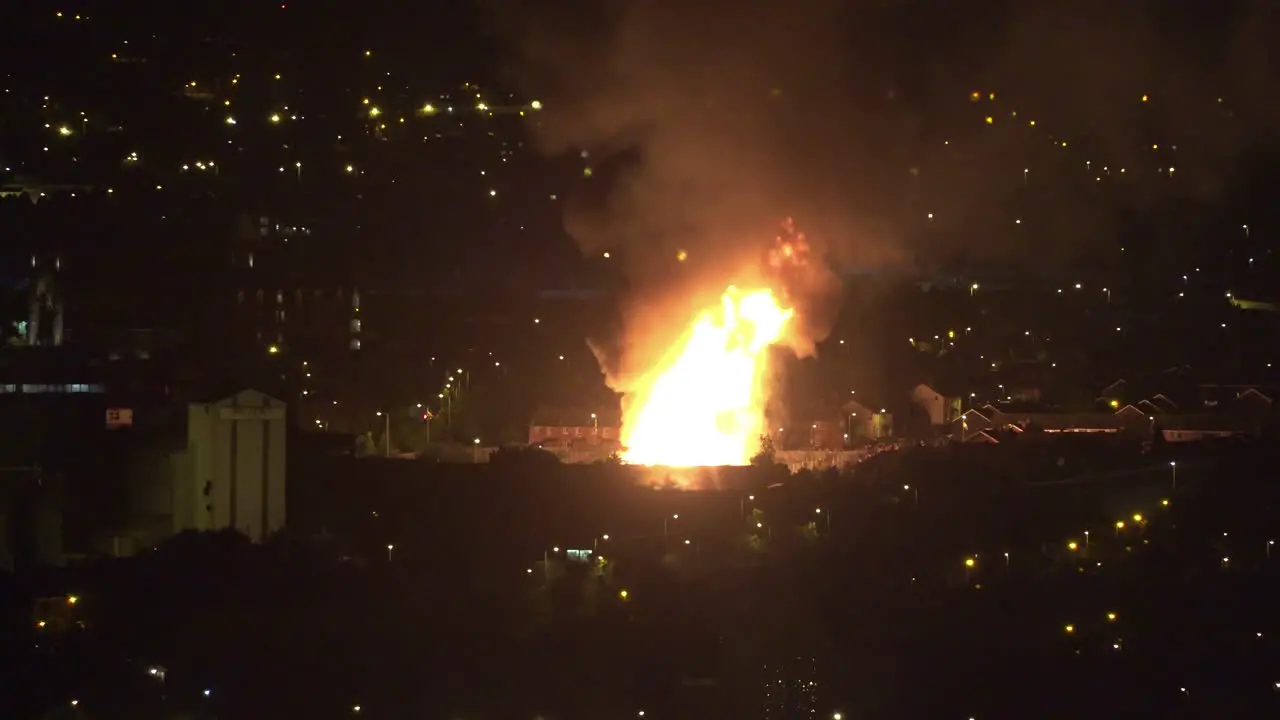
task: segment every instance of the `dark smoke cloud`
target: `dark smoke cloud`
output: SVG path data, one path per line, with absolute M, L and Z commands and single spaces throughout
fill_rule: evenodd
M 536 135 L 544 152 L 588 151 L 604 165 L 618 161 L 603 198 L 571 204 L 565 223 L 585 253 L 623 250 L 638 277 L 667 273 L 677 248 L 687 249 L 691 264 L 732 265 L 728 258 L 752 258 L 784 215 L 791 215 L 840 268 L 874 267 L 913 259 L 926 261 L 960 251 L 980 261 L 1065 262 L 1113 241 L 1114 201 L 1061 184 L 1028 193 L 1019 181 L 1025 165 L 1046 177 L 1083 164 L 1086 152 L 1097 163 L 1149 171 L 1176 161 L 1187 180 L 1180 192 L 1214 201 L 1230 181 L 1241 153 L 1268 140 L 1277 120 L 1275 59 L 1268 48 L 1277 31 L 1277 9 L 1265 0 L 1018 1 L 975 3 L 876 0 L 722 1 L 636 0 L 632 2 L 545 2 L 516 4 L 490 14 L 515 49 L 509 69 L 526 92 L 545 101 Z M 1145 152 L 1153 136 L 1179 146 L 1175 160 Z M 1125 200 L 1140 209 L 1163 193 L 1137 188 Z M 1006 222 L 1024 212 L 1034 233 L 1013 232 Z M 969 91 L 996 92 L 997 100 L 967 103 Z M 1048 143 L 1048 135 L 1072 141 L 1072 155 Z M 1038 119 L 1034 133 L 1023 122 Z
M 610 5 L 604 10 L 542 12 L 508 25 L 520 46 L 517 68 L 521 84 L 544 100 L 547 110 L 539 116 L 538 138 L 547 153 L 584 149 L 604 159 L 625 151 L 632 159 L 615 175 L 605 203 L 573 205 L 565 222 L 586 253 L 623 249 L 638 274 L 668 266 L 679 248 L 687 250 L 691 265 L 727 266 L 752 259 L 770 242 L 783 215 L 797 215 L 815 239 L 825 235 L 857 238 L 863 252 L 872 259 L 884 251 L 838 207 L 839 192 L 826 181 L 851 129 L 849 107 L 834 95 L 848 83 L 843 45 L 844 10 L 837 2 L 682 2 L 658 0 Z M 579 17 L 579 23 L 561 25 L 564 17 Z M 830 231 L 814 233 L 817 222 Z

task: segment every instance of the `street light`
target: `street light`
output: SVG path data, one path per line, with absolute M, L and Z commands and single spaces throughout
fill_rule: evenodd
M 1170 461 L 1169 464 L 1171 468 L 1171 486 L 1172 490 L 1176 491 L 1176 470 L 1177 466 L 1176 461 Z
M 480 438 L 475 438 L 473 441 L 473 462 L 477 464 L 479 463 L 480 445 L 481 441 Z
M 664 536 L 668 534 L 669 528 L 668 524 L 669 520 L 679 520 L 679 514 L 674 514 L 669 518 L 664 518 Z
M 378 411 L 376 415 L 384 418 L 384 457 L 389 458 L 390 454 L 390 427 L 389 423 L 391 414 Z
M 389 564 L 392 560 L 392 555 L 394 548 L 394 544 L 387 544 L 386 548 L 387 552 L 388 560 Z

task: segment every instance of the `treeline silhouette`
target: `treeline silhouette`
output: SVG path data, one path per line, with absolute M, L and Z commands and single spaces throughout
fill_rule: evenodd
M 763 717 L 765 667 L 814 657 L 813 696 L 790 710 L 848 717 L 1265 717 L 1279 708 L 1280 624 L 1275 613 L 1280 577 L 1270 543 L 1280 531 L 1273 447 L 1207 446 L 1173 455 L 1090 441 L 1044 439 L 1019 445 L 919 448 L 878 456 L 851 472 L 785 474 L 770 466 L 707 471 L 723 488 L 712 491 L 655 490 L 636 483 L 637 469 L 619 465 L 561 466 L 528 452 L 479 468 L 371 460 L 292 469 L 291 530 L 258 547 L 233 532 L 185 533 L 132 559 L 93 561 L 47 576 L 11 578 L 5 594 L 19 718 L 54 711 L 96 718 L 353 716 L 442 718 L 617 718 Z M 75 595 L 76 627 L 54 634 L 32 622 L 32 599 Z

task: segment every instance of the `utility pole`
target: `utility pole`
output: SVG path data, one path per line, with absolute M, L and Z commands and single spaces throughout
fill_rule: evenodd
M 384 421 L 384 458 L 390 458 L 390 412 L 377 411 L 377 415 L 383 417 Z

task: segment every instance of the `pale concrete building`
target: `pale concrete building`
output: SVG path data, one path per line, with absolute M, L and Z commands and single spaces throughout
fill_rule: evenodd
M 188 409 L 187 448 L 171 455 L 172 481 L 172 531 L 236 529 L 257 543 L 284 527 L 286 518 L 286 404 L 255 390 L 244 390 L 228 398 L 208 404 L 191 404 Z

